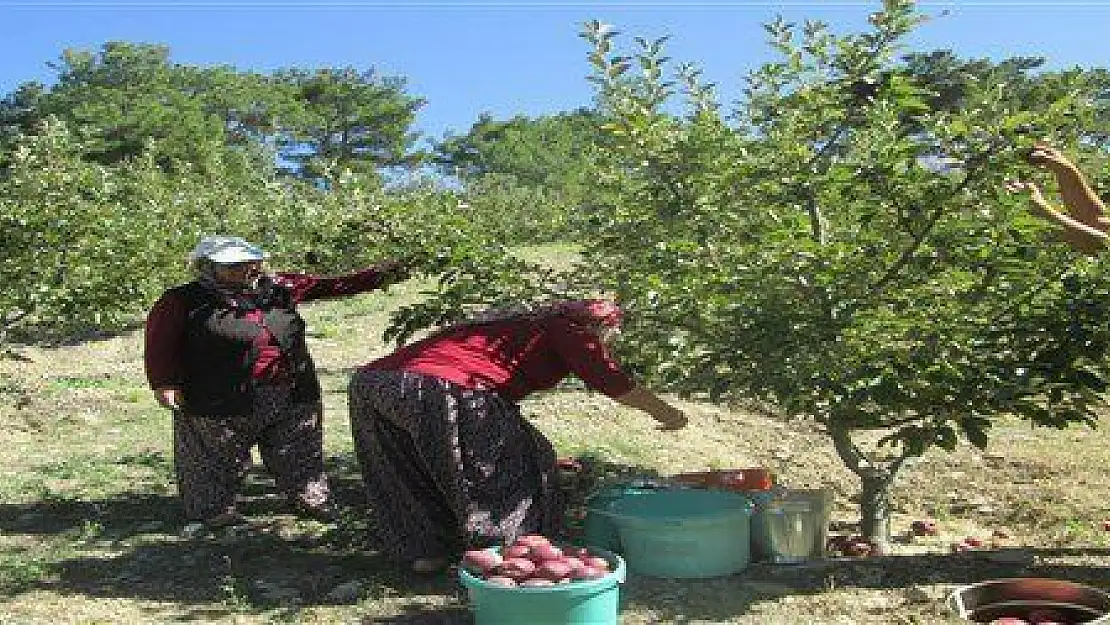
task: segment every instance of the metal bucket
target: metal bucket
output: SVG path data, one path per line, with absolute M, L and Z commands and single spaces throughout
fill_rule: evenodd
M 755 519 L 756 545 L 754 550 L 764 559 L 774 563 L 787 564 L 800 563 L 824 557 L 828 533 L 831 497 L 829 492 L 824 490 L 793 490 L 779 493 L 757 507 Z
M 1094 588 L 1069 581 L 1047 578 L 1008 578 L 987 581 L 960 587 L 948 597 L 947 605 L 958 617 L 973 622 L 988 623 L 1004 617 L 1013 617 L 1036 622 L 1047 620 L 1065 623 L 1110 624 L 1110 595 Z

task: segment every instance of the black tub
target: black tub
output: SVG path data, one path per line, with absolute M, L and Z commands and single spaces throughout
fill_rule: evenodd
M 1047 619 L 1069 624 L 1085 623 L 1110 625 L 1110 595 L 1098 589 L 1069 581 L 1047 578 L 1011 578 L 986 581 L 957 588 L 948 598 L 947 604 L 959 617 L 972 622 L 987 623 L 1003 617 L 1014 617 L 1030 620 Z

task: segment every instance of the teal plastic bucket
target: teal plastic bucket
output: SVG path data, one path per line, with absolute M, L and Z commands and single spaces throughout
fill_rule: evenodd
M 646 493 L 654 492 L 655 489 L 624 485 L 609 488 L 599 491 L 586 500 L 586 516 L 583 523 L 582 544 L 588 547 L 595 547 L 605 550 L 616 552 L 621 551 L 619 530 L 611 516 L 611 508 L 614 503 L 626 497 L 640 495 Z
M 618 555 L 597 548 L 590 551 L 610 561 L 610 573 L 601 578 L 540 587 L 504 587 L 490 584 L 460 568 L 459 573 L 460 580 L 468 592 L 469 604 L 475 625 L 617 625 L 619 610 L 619 585 L 625 581 L 626 569 L 624 560 Z M 495 547 L 491 551 L 500 551 Z
M 652 577 L 679 578 L 705 578 L 729 575 L 743 570 L 750 562 L 751 523 L 752 503 L 747 497 L 733 492 L 716 490 L 685 489 L 681 490 L 663 490 L 617 500 L 609 508 L 609 514 L 618 526 L 624 556 L 630 572 Z

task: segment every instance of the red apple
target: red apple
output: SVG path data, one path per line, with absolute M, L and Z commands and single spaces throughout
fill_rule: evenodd
M 970 547 L 975 548 L 979 548 L 983 546 L 983 542 L 980 538 L 972 536 L 967 537 L 962 541 Z
M 535 572 L 536 568 L 535 564 L 530 560 L 525 558 L 506 558 L 497 570 L 500 574 L 517 580 L 525 579 L 531 576 Z
M 826 545 L 826 551 L 837 553 L 842 555 L 846 554 L 848 545 L 852 542 L 851 537 L 844 535 L 834 535 L 829 538 Z
M 461 565 L 466 571 L 479 575 L 485 575 L 502 564 L 503 559 L 498 553 L 485 550 L 467 550 L 463 555 Z
M 602 571 L 608 571 L 610 566 L 608 560 L 599 556 L 590 556 L 582 559 L 582 561 L 586 566 L 598 569 Z
M 541 535 L 523 535 L 518 537 L 513 541 L 513 545 L 521 545 L 533 548 L 540 546 L 545 546 L 551 544 L 549 539 Z
M 586 547 L 568 547 L 564 549 L 565 555 L 582 559 L 586 558 L 591 556 L 591 555 Z
M 872 554 L 873 548 L 872 544 L 864 540 L 854 540 L 845 545 L 845 554 L 852 557 L 866 557 Z
M 537 563 L 552 560 L 556 560 L 563 557 L 563 551 L 558 547 L 549 544 L 532 547 L 528 557 Z
M 505 548 L 502 553 L 505 558 L 527 558 L 531 551 L 530 547 L 523 545 L 512 545 Z
M 562 561 L 566 563 L 569 568 L 570 572 L 572 572 L 581 567 L 585 566 L 582 560 L 576 557 L 572 556 L 563 556 Z
M 936 536 L 939 532 L 936 522 L 930 519 L 925 520 L 916 520 L 911 523 L 911 532 L 917 536 Z
M 569 563 L 564 560 L 553 560 L 544 561 L 538 568 L 535 575 L 554 581 L 567 577 L 571 574 L 572 569 Z

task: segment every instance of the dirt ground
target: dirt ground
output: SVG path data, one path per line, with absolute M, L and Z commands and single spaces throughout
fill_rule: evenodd
M 245 489 L 245 509 L 256 523 L 244 532 L 188 535 L 174 496 L 169 418 L 155 404 L 142 379 L 141 334 L 132 332 L 59 346 L 24 345 L 0 363 L 0 558 L 0 623 L 16 623 L 469 623 L 464 592 L 452 575 L 418 578 L 394 570 L 375 555 L 371 529 L 358 514 L 362 503 L 346 416 L 345 386 L 351 368 L 389 349 L 377 339 L 389 310 L 418 287 L 409 285 L 393 292 L 313 305 L 305 309 L 325 390 L 328 463 L 345 516 L 333 527 L 289 515 L 264 473 L 251 474 Z M 1043 430 L 1005 421 L 994 429 L 989 449 L 930 454 L 905 469 L 897 485 L 893 532 L 901 538 L 891 555 L 878 558 L 832 558 L 799 565 L 754 564 L 734 576 L 705 580 L 662 580 L 632 575 L 622 587 L 621 624 L 676 623 L 956 623 L 943 601 L 959 585 L 996 577 L 1039 576 L 1073 580 L 1110 590 L 1110 553 L 1103 521 L 1110 518 L 1106 429 Z M 842 467 L 827 439 L 808 421 L 783 421 L 745 410 L 681 401 L 692 421 L 684 432 L 658 433 L 648 418 L 594 394 L 566 391 L 545 394 L 524 403 L 524 410 L 566 455 L 590 453 L 641 472 L 659 474 L 727 467 L 767 467 L 788 488 L 829 488 L 834 495 L 833 527 L 848 533 L 857 517 L 855 478 Z M 923 539 L 906 537 L 912 520 L 935 518 L 941 534 Z M 951 544 L 967 537 L 983 538 L 985 547 L 969 553 L 951 554 Z

